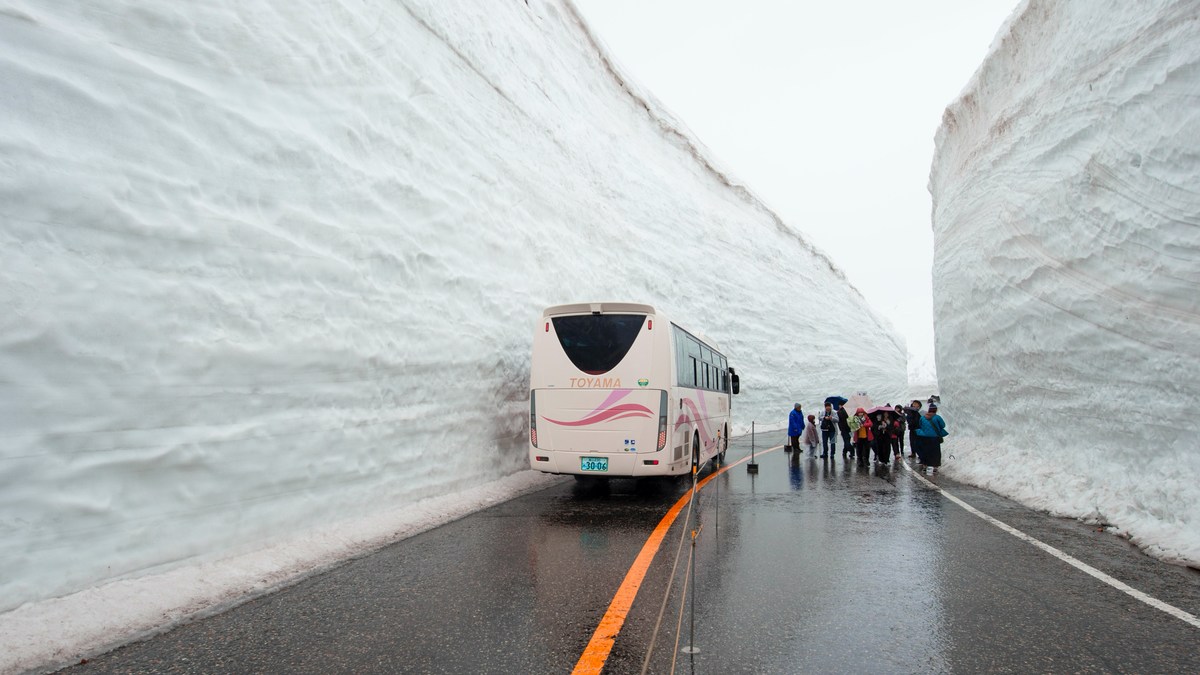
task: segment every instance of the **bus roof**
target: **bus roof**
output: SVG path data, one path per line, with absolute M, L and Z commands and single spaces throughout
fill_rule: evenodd
M 559 315 L 576 314 L 629 313 L 653 315 L 658 314 L 651 305 L 632 303 L 610 302 L 599 302 L 595 303 L 579 303 L 558 305 L 549 307 L 544 310 L 544 318 Z
M 637 303 L 609 302 L 597 302 L 593 303 L 577 303 L 557 305 L 546 308 L 543 314 L 544 318 L 566 315 L 614 313 L 655 315 L 665 321 L 669 321 L 650 305 Z M 711 349 L 719 353 L 722 351 L 717 344 L 702 333 L 693 333 L 673 323 L 673 325 L 696 338 Z

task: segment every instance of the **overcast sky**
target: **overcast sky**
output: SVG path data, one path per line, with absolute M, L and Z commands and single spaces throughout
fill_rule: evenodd
M 935 134 L 946 106 L 955 99 L 981 63 L 998 30 L 1019 0 L 867 0 L 860 2 L 785 2 L 781 0 L 574 0 L 620 64 L 689 126 L 722 164 L 750 186 L 765 202 L 829 253 L 871 304 L 897 327 L 915 358 L 933 360 L 933 339 L 930 267 L 932 263 L 931 202 L 927 187 Z M 797 323 L 821 320 L 816 316 L 797 316 Z

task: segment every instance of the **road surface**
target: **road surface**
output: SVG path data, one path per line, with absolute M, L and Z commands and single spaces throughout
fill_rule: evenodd
M 1119 538 L 1078 522 L 1047 517 L 985 491 L 931 475 L 926 482 L 904 465 L 858 467 L 843 460 L 793 459 L 779 447 L 779 431 L 756 438 L 757 475 L 737 461 L 750 453 L 750 437 L 734 439 L 724 471 L 701 471 L 704 487 L 689 501 L 691 480 L 658 483 L 615 480 L 605 485 L 581 485 L 572 479 L 414 537 L 267 596 L 67 669 L 79 673 L 409 673 L 563 673 L 600 667 L 604 673 L 652 673 L 1200 672 L 1200 628 L 1115 588 L 973 513 L 933 486 L 1059 551 L 1193 617 L 1200 614 L 1200 572 L 1151 560 Z M 651 559 L 647 543 L 657 531 L 662 541 Z M 663 517 L 678 505 L 678 515 L 669 528 Z

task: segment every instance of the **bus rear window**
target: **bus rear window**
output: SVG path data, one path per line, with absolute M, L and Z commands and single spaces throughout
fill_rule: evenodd
M 586 373 L 594 375 L 606 373 L 618 365 L 632 346 L 645 320 L 645 315 L 599 314 L 556 317 L 551 320 L 564 351 L 575 367 Z

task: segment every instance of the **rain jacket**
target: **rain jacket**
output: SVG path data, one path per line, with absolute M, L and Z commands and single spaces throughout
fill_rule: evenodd
M 857 440 L 859 428 L 866 427 L 866 438 L 869 442 L 874 440 L 874 435 L 871 428 L 873 424 L 868 416 L 864 416 L 861 420 L 857 414 L 849 417 L 848 422 L 852 437 Z
M 919 427 L 916 429 L 915 434 L 922 437 L 936 438 L 948 435 L 944 421 L 938 414 L 934 413 L 930 418 L 921 414 Z
M 817 425 L 815 422 L 807 424 L 803 435 L 802 442 L 810 446 L 815 447 L 819 445 L 821 441 L 818 435 Z
M 789 416 L 788 436 L 800 436 L 803 431 L 805 426 L 804 416 L 801 410 L 793 409 Z

